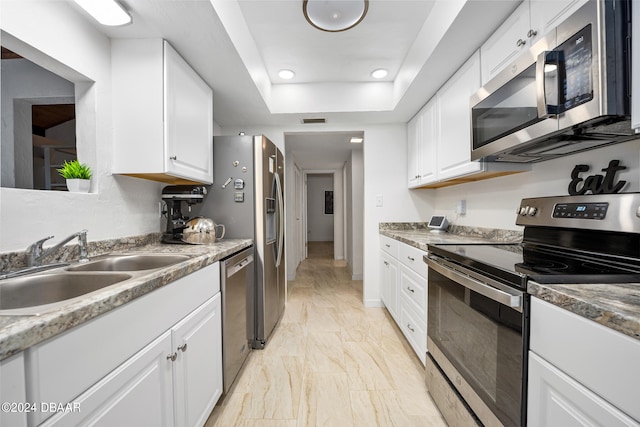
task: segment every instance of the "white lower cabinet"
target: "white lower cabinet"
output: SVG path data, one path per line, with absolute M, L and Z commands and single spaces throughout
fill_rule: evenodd
M 99 425 L 202 426 L 222 392 L 222 362 L 220 280 L 219 262 L 188 275 L 50 339 L 25 350 L 26 402 L 51 403 L 71 406 L 69 411 L 52 410 L 31 412 L 27 416 L 29 426 L 44 425 Z M 80 412 L 74 411 L 73 404 L 80 404 Z M 115 422 L 121 419 L 127 422 Z
M 640 381 L 640 341 L 537 298 L 532 298 L 528 382 L 528 400 L 527 417 L 529 426 L 561 426 L 565 427 L 582 426 L 640 426 L 640 408 L 637 391 L 637 386 Z
M 222 359 L 221 296 L 219 292 L 215 297 L 207 302 L 199 309 L 183 320 L 172 329 L 173 352 L 171 356 L 176 355 L 176 359 L 173 363 L 174 371 L 174 394 L 176 421 L 176 426 L 203 426 L 222 393 Z
M 162 335 L 76 399 L 65 405 L 66 411 L 58 413 L 46 421 L 42 426 L 127 426 L 203 426 L 222 392 L 221 327 L 221 297 L 219 293 Z
M 394 319 L 398 319 L 397 309 L 398 303 L 398 261 L 394 258 L 385 253 L 381 253 L 381 271 L 380 275 L 382 282 L 382 300 L 385 306 Z
M 21 352 L 0 362 L 0 404 L 11 405 L 0 410 L 0 426 L 23 427 L 27 427 L 27 419 L 26 412 L 19 406 L 27 402 L 26 397 L 25 380 L 24 354 Z
M 167 331 L 162 335 L 74 401 L 66 405 L 70 410 L 64 412 L 60 412 L 46 421 L 42 426 L 52 427 L 81 426 L 147 426 L 168 427 L 174 425 L 174 416 L 172 366 L 167 357 L 172 349 L 171 331 Z
M 381 287 L 383 303 L 398 325 L 408 341 L 423 364 L 425 363 L 426 353 L 427 303 L 427 265 L 422 261 L 426 252 L 406 244 L 394 240 L 386 236 L 380 236 L 381 246 Z
M 610 427 L 639 426 L 640 424 L 600 397 L 531 351 L 529 357 L 529 389 L 528 426 L 552 426 L 575 427 L 602 426 Z

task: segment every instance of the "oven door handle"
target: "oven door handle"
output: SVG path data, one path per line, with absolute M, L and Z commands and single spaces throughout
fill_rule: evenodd
M 484 296 L 509 307 L 522 310 L 522 297 L 523 293 L 514 289 L 513 294 L 492 286 L 488 282 L 496 282 L 486 277 L 486 283 L 471 276 L 475 274 L 471 271 L 457 265 L 452 264 L 440 259 L 436 260 L 429 256 L 425 261 L 429 267 L 446 277 L 467 288 Z

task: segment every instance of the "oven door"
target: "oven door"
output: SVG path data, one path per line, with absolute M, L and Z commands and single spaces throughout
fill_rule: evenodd
M 428 352 L 453 385 L 485 426 L 521 426 L 526 424 L 526 353 L 528 337 L 525 314 L 528 308 L 528 301 L 525 293 L 431 254 L 426 262 L 429 266 L 428 287 Z

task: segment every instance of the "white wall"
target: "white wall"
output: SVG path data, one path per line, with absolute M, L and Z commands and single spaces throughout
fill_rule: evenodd
M 435 213 L 445 215 L 455 224 L 472 226 L 518 230 L 522 228 L 515 225 L 516 216 L 515 212 L 522 198 L 563 195 L 567 195 L 571 172 L 576 164 L 585 164 L 590 166 L 590 170 L 580 176 L 584 178 L 589 175 L 596 174 L 604 175 L 601 169 L 606 168 L 610 160 L 618 159 L 627 169 L 618 173 L 616 178 L 628 182 L 621 192 L 640 192 L 640 140 L 628 142 L 568 156 L 532 165 L 532 171 L 519 174 L 461 185 L 447 187 L 436 190 Z M 462 199 L 467 200 L 467 215 L 458 217 L 455 212 L 456 202 Z M 411 190 L 417 193 L 434 190 Z
M 33 241 L 48 235 L 55 235 L 54 242 L 83 228 L 88 230 L 88 237 L 91 241 L 160 231 L 161 223 L 158 213 L 158 203 L 162 185 L 149 181 L 111 175 L 112 153 L 112 133 L 110 55 L 110 43 L 108 38 L 99 32 L 67 2 L 55 2 L 39 0 L 23 1 L 3 1 L 0 17 L 0 27 L 4 31 L 2 43 L 36 63 L 76 83 L 77 138 L 79 161 L 89 164 L 94 172 L 91 194 L 0 188 L 0 251 L 24 250 Z
M 309 174 L 307 177 L 307 220 L 308 242 L 328 242 L 334 240 L 334 214 L 324 214 L 325 191 L 333 191 L 334 186 L 332 174 Z
M 363 153 L 360 151 L 352 151 L 351 156 L 345 166 L 346 172 L 347 203 L 346 216 L 346 221 L 349 226 L 346 240 L 347 252 L 345 257 L 353 280 L 362 280 L 363 276 L 363 235 L 364 229 L 361 221 L 354 221 L 354 218 L 363 218 L 363 193 L 364 189 L 363 170 Z

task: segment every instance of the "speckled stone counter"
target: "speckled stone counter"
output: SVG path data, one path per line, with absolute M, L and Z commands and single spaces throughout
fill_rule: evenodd
M 520 231 L 458 226 L 451 225 L 446 233 L 434 233 L 427 227 L 427 223 L 379 223 L 379 234 L 386 236 L 422 250 L 427 251 L 428 244 L 446 244 L 465 243 L 469 244 L 478 243 L 519 243 L 522 239 L 522 234 Z
M 253 244 L 251 239 L 223 239 L 211 245 L 172 245 L 156 243 L 150 243 L 140 246 L 135 245 L 138 239 L 126 240 L 124 244 L 105 244 L 97 245 L 108 249 L 110 254 L 125 253 L 182 254 L 190 256 L 187 260 L 164 268 L 138 272 L 130 279 L 104 288 L 81 297 L 72 299 L 63 304 L 37 315 L 19 316 L 0 316 L 0 361 L 27 348 L 81 324 L 111 310 L 224 258 Z M 96 255 L 97 249 L 94 248 L 92 255 Z
M 610 328 L 623 333 L 636 339 L 640 340 L 640 283 L 628 284 L 565 284 L 542 285 L 535 282 L 529 282 L 527 290 L 531 295 Z

